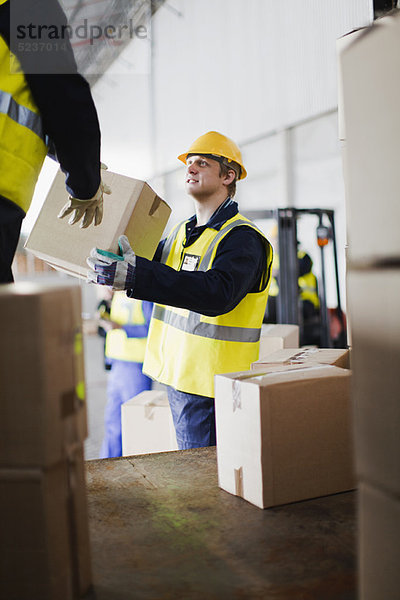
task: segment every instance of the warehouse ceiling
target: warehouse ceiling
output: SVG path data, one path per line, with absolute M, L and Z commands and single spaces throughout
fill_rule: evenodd
M 138 36 L 145 36 L 149 38 L 151 17 L 164 4 L 165 0 L 60 0 L 72 31 L 71 42 L 79 70 L 87 79 L 92 86 L 118 57 L 127 45 Z

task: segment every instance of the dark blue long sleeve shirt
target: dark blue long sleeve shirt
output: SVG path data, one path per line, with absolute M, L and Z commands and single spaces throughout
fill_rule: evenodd
M 216 316 L 231 311 L 250 292 L 258 292 L 267 266 L 267 256 L 264 242 L 258 232 L 249 227 L 243 226 L 232 229 L 219 244 L 211 270 L 204 272 L 179 271 L 159 262 L 165 240 L 160 243 L 152 261 L 136 256 L 136 265 L 134 289 L 127 292 L 128 296 L 186 309 L 209 316 Z M 238 204 L 231 199 L 227 199 L 212 216 L 206 225 L 197 227 L 195 216 L 188 220 L 186 227 L 186 239 L 185 248 L 190 247 L 206 228 L 220 229 L 224 223 L 238 213 Z

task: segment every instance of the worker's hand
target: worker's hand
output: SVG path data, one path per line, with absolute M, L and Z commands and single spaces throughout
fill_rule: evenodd
M 101 223 L 103 215 L 103 194 L 111 194 L 111 190 L 109 186 L 105 184 L 101 181 L 100 185 L 96 193 L 92 198 L 85 200 L 80 199 L 69 196 L 69 200 L 64 206 L 58 215 L 58 218 L 63 218 L 72 213 L 72 215 L 68 222 L 72 226 L 82 219 L 80 224 L 80 228 L 86 228 L 94 221 L 95 227 Z M 101 169 L 107 169 L 107 166 L 101 163 Z
M 130 245 L 127 237 L 124 235 L 119 237 L 119 246 L 123 256 L 114 258 L 104 254 L 96 248 L 91 249 L 90 255 L 87 259 L 87 263 L 91 269 L 88 271 L 87 280 L 91 282 L 112 287 L 115 290 L 122 290 L 133 289 L 134 283 L 136 260 L 136 256 Z

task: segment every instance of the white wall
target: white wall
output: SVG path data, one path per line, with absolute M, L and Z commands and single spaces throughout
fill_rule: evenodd
M 372 0 L 285 0 L 168 0 L 155 15 L 153 26 L 156 151 L 158 172 L 176 167 L 176 156 L 197 136 L 211 129 L 220 130 L 242 144 L 254 137 L 283 128 L 335 108 L 337 104 L 336 69 L 336 39 L 354 28 L 368 24 L 372 18 Z
M 232 137 L 241 147 L 248 177 L 238 184 L 237 198 L 242 210 L 288 206 L 335 209 L 335 215 L 342 303 L 345 301 L 345 217 L 341 159 L 337 130 L 337 111 L 336 39 L 353 29 L 369 24 L 373 17 L 372 0 L 338 0 L 334 3 L 327 0 L 289 0 L 283 3 L 276 0 L 168 0 L 155 16 L 153 27 L 153 73 L 154 105 L 153 124 L 155 132 L 154 165 L 157 176 L 151 182 L 173 207 L 170 225 L 192 213 L 191 201 L 186 197 L 183 186 L 183 170 L 175 158 L 198 136 L 208 130 L 216 129 Z M 316 244 L 316 218 L 299 220 L 299 237 L 304 248 L 311 254 L 318 275 L 320 271 L 320 252 Z M 334 285 L 332 249 L 327 247 L 328 306 L 336 306 L 336 290 Z M 271 224 L 262 223 L 267 233 Z
M 335 209 L 342 289 L 344 294 L 345 213 L 340 150 L 337 140 L 337 114 L 336 39 L 355 28 L 367 25 L 373 19 L 372 0 L 221 0 L 169 0 L 159 8 L 149 28 L 149 37 L 141 42 L 134 40 L 93 89 L 102 129 L 102 158 L 112 170 L 149 181 L 174 209 L 169 226 L 192 213 L 192 204 L 185 194 L 183 184 L 184 167 L 176 158 L 196 137 L 209 130 L 216 129 L 232 137 L 241 146 L 248 177 L 238 185 L 237 197 L 243 210 L 287 206 L 331 208 Z M 315 231 L 313 225 L 299 224 L 301 240 L 318 265 L 319 253 L 315 251 Z M 49 167 L 50 175 L 42 174 L 26 229 L 41 205 L 53 172 Z M 336 300 L 329 292 L 327 304 L 334 305 Z

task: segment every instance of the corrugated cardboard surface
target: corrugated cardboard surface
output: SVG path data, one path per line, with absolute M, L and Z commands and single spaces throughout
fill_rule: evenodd
M 102 223 L 97 226 L 91 225 L 85 229 L 80 229 L 79 224 L 72 226 L 68 225 L 68 217 L 58 220 L 57 215 L 68 199 L 68 194 L 65 188 L 65 175 L 60 171 L 55 179 L 25 246 L 30 251 L 53 266 L 79 277 L 86 277 L 88 268 L 86 261 L 92 248 L 96 247 L 118 253 L 118 237 L 123 234 L 127 235 L 133 249 L 137 255 L 151 259 L 167 223 L 171 210 L 165 202 L 159 198 L 147 183 L 107 171 L 102 175 L 105 183 L 111 187 L 112 195 L 104 195 L 104 213 Z
M 261 333 L 259 357 L 263 358 L 276 351 L 283 348 L 298 348 L 299 344 L 299 329 L 298 325 L 289 325 L 281 324 L 277 325 L 271 324 L 263 324 Z
M 399 109 L 400 93 L 400 13 L 379 20 L 340 53 L 339 58 L 342 80 L 343 108 L 346 130 L 346 142 L 343 156 L 345 179 L 349 250 L 349 261 L 379 260 L 400 255 L 400 238 L 398 230 L 400 219 L 400 204 L 398 198 L 398 191 L 400 187 L 400 170 L 397 165 L 400 152 L 400 113 Z
M 216 376 L 216 411 L 218 474 L 220 487 L 233 494 L 237 495 L 262 508 L 353 489 L 355 485 L 353 469 L 352 413 L 350 399 L 350 371 L 331 366 L 314 366 L 305 368 L 278 366 L 266 374 L 251 372 Z
M 368 29 L 366 28 L 361 28 L 348 33 L 337 40 L 338 66 L 338 122 L 339 140 L 345 140 L 346 136 L 345 115 L 343 99 L 342 78 L 340 57 L 341 53 L 361 35 Z
M 386 494 L 377 488 L 369 485 L 361 484 L 359 491 L 359 587 L 361 600 L 395 600 L 399 599 L 400 581 L 400 499 Z
M 1 525 L 0 548 L 0 599 L 5 600 L 70 600 L 81 597 L 91 585 L 91 571 L 87 509 L 85 491 L 83 453 L 82 448 L 77 448 L 71 455 L 69 460 L 63 461 L 47 469 L 0 469 L 0 513 Z
M 87 435 L 86 403 L 77 394 L 78 384 L 80 393 L 84 395 L 84 370 L 82 340 L 81 305 L 81 292 L 78 285 L 66 283 L 37 284 L 25 282 L 0 286 L 0 310 L 4 317 L 2 327 L 2 345 L 0 353 L 0 377 L 2 388 L 0 410 L 0 466 L 47 466 L 55 463 L 65 457 L 69 446 L 81 442 Z
M 345 349 L 335 349 L 331 348 L 327 349 L 313 348 L 285 349 L 279 350 L 269 355 L 264 359 L 259 360 L 251 364 L 252 370 L 263 369 L 264 366 L 275 364 L 289 365 L 294 364 L 301 365 L 324 364 L 331 365 L 343 368 L 350 368 L 349 359 L 349 350 Z
M 380 269 L 380 270 L 349 272 L 347 276 L 348 300 L 352 326 L 352 363 L 354 375 L 353 384 L 353 394 L 355 406 L 356 444 L 356 460 L 357 472 L 361 478 L 400 496 L 400 301 L 400 269 Z
M 145 391 L 123 404 L 121 409 L 122 429 L 122 440 L 123 456 L 178 450 L 174 426 L 166 392 L 155 391 Z

